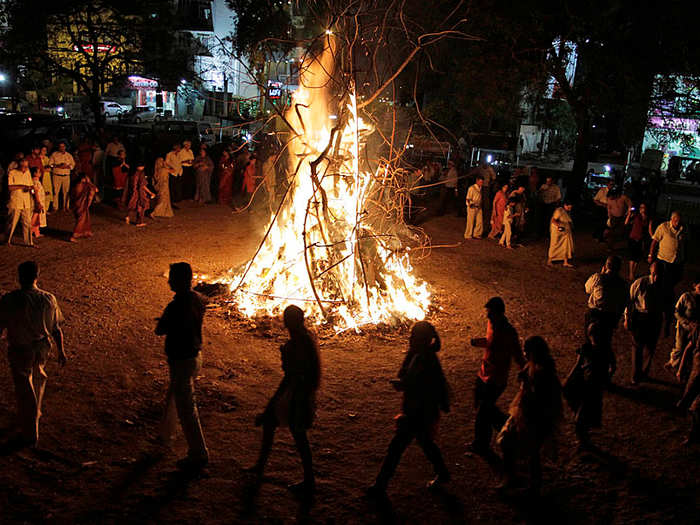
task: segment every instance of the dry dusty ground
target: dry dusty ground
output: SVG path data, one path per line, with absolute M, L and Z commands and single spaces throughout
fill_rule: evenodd
M 391 506 L 375 507 L 363 497 L 363 488 L 373 480 L 393 431 L 392 419 L 401 401 L 387 381 L 395 375 L 406 347 L 407 331 L 331 337 L 321 340 L 324 376 L 316 425 L 310 434 L 318 477 L 318 493 L 311 508 L 299 504 L 285 488 L 301 476 L 301 468 L 288 433 L 281 429 L 263 486 L 254 496 L 242 469 L 254 463 L 260 434 L 251 422 L 281 378 L 278 349 L 285 335 L 279 321 L 262 331 L 227 316 L 225 311 L 212 311 L 205 320 L 204 369 L 197 384 L 201 417 L 213 460 L 202 477 L 186 480 L 175 470 L 175 461 L 184 451 L 184 442 L 162 455 L 152 442 L 167 381 L 161 340 L 153 334 L 154 320 L 171 297 L 164 275 L 170 262 L 186 259 L 198 270 L 212 275 L 244 262 L 254 250 L 262 224 L 255 214 L 233 215 L 230 210 L 215 205 L 199 208 L 189 205 L 180 210 L 176 219 L 153 222 L 143 229 L 125 226 L 115 212 L 102 209 L 94 219 L 95 238 L 73 245 L 56 236 L 71 225 L 70 216 L 52 215 L 49 223 L 58 230 L 35 251 L 19 247 L 0 249 L 3 291 L 15 288 L 15 265 L 32 256 L 41 263 L 40 285 L 57 295 L 66 317 L 65 332 L 70 362 L 63 370 L 51 361 L 39 449 L 0 456 L 0 523 L 117 523 L 140 522 L 222 523 L 307 521 L 330 523 L 412 522 L 547 522 L 562 523 L 697 522 L 700 450 L 681 447 L 689 420 L 671 408 L 680 391 L 661 367 L 671 341 L 664 339 L 652 373 L 660 381 L 635 389 L 626 386 L 630 371 L 629 334 L 617 333 L 618 387 L 605 398 L 604 429 L 593 437 L 601 453 L 578 453 L 569 416 L 563 425 L 558 460 L 545 463 L 543 496 L 538 500 L 500 496 L 495 489 L 498 474 L 480 458 L 464 453 L 473 433 L 473 383 L 480 353 L 468 345 L 469 338 L 484 334 L 483 304 L 492 295 L 502 295 L 508 304 L 508 315 L 522 336 L 541 334 L 551 343 L 562 378 L 573 364 L 585 307 L 584 279 L 602 264 L 601 248 L 578 235 L 578 267 L 574 270 L 544 268 L 544 243 L 509 251 L 486 241 L 437 250 L 416 264 L 417 272 L 431 284 L 438 309 L 430 315 L 443 337 L 442 362 L 454 392 L 453 411 L 441 421 L 439 441 L 454 477 L 447 494 L 430 494 L 424 487 L 432 472 L 417 447 L 410 447 L 390 487 Z M 440 217 L 425 224 L 435 244 L 459 243 L 463 226 L 462 218 Z M 4 359 L 0 365 L 0 428 L 10 429 L 14 406 L 11 380 Z M 516 389 L 514 377 L 500 404 L 505 407 Z

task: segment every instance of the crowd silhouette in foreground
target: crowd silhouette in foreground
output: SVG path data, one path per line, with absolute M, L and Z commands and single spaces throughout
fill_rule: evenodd
M 670 335 L 671 319 L 676 321 L 675 345 L 665 365 L 685 387 L 677 406 L 690 411 L 691 423 L 686 445 L 700 444 L 700 276 L 692 281 L 692 288 L 675 301 L 674 288 L 683 269 L 674 267 L 679 249 L 680 214 L 674 213 L 671 220 L 659 226 L 662 232 L 651 245 L 649 274 L 633 280 L 631 286 L 621 277 L 622 261 L 617 255 L 608 257 L 603 267 L 584 283 L 589 302 L 584 321 L 585 340 L 577 351 L 578 360 L 561 385 L 548 344 L 541 336 L 528 337 L 521 348 L 519 335 L 506 316 L 506 305 L 500 297 L 493 297 L 485 304 L 486 336 L 470 340 L 473 346 L 484 350 L 475 381 L 474 398 L 477 409 L 474 424 L 474 438 L 468 449 L 474 454 L 502 462 L 502 489 L 515 486 L 518 460 L 529 461 L 529 490 L 538 493 L 542 483 L 540 452 L 555 449 L 565 399 L 572 412 L 580 448 L 592 447 L 590 430 L 601 426 L 604 394 L 617 370 L 617 358 L 624 353 L 613 348 L 613 335 L 620 323 L 632 334 L 632 386 L 648 380 L 651 363 L 661 334 Z M 18 431 L 13 447 L 35 447 L 39 439 L 39 423 L 47 378 L 45 367 L 52 346 L 56 346 L 59 364 L 66 365 L 61 324 L 64 318 L 54 295 L 38 288 L 39 268 L 34 261 L 26 261 L 18 266 L 20 288 L 0 298 L 0 331 L 7 331 L 8 357 L 17 399 Z M 406 448 L 415 440 L 435 469 L 435 476 L 427 487 L 437 490 L 452 479 L 437 441 L 438 421 L 451 410 L 450 389 L 438 357 L 441 346 L 440 336 L 431 322 L 419 321 L 411 328 L 407 353 L 391 385 L 403 395 L 400 414 L 396 419 L 396 429 L 374 483 L 366 490 L 369 497 L 382 498 Z M 170 379 L 159 438 L 164 446 L 172 443 L 178 418 L 188 445 L 188 455 L 176 463 L 184 472 L 197 473 L 208 465 L 209 455 L 195 400 L 195 381 L 202 364 L 202 326 L 208 299 L 192 289 L 192 269 L 187 262 L 171 264 L 168 283 L 175 295 L 156 323 L 155 333 L 164 336 Z M 304 311 L 290 304 L 282 315 L 290 339 L 279 348 L 284 378 L 254 423 L 263 429 L 258 461 L 246 470 L 261 483 L 278 426 L 288 427 L 303 464 L 303 481 L 289 487 L 299 496 L 310 499 L 316 487 L 308 430 L 312 427 L 316 408 L 316 394 L 321 384 L 321 360 L 315 335 L 305 324 Z M 506 414 L 496 404 L 506 389 L 513 361 L 517 367 L 519 388 Z M 494 443 L 502 454 L 494 452 Z

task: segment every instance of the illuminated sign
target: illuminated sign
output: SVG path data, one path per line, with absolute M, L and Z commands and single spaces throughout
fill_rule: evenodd
M 96 48 L 91 44 L 85 44 L 83 45 L 74 45 L 73 48 L 74 51 L 82 51 L 86 53 L 92 54 Z M 97 53 L 111 53 L 116 50 L 116 46 L 101 44 L 97 44 Z
M 282 92 L 283 84 L 280 82 L 272 81 L 268 80 L 267 93 L 267 97 L 270 99 L 280 99 L 282 96 Z
M 158 87 L 158 82 L 155 80 L 143 77 L 137 75 L 133 75 L 128 77 L 128 79 L 132 87 L 139 88 L 150 88 L 154 89 Z

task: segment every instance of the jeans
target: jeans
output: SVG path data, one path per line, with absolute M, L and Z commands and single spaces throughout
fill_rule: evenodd
M 188 457 L 197 460 L 208 460 L 208 453 L 200 422 L 194 394 L 194 380 L 201 368 L 202 359 L 201 354 L 194 358 L 178 360 L 169 362 L 170 376 L 170 383 L 167 395 L 165 412 L 161 427 L 161 438 L 167 442 L 173 438 L 175 430 L 175 417 L 176 413 L 179 420 L 188 445 Z
M 417 422 L 406 416 L 402 416 L 398 421 L 396 433 L 390 444 L 386 455 L 375 483 L 377 487 L 385 490 L 399 463 L 403 453 L 410 443 L 415 439 L 434 468 L 437 475 L 443 478 L 449 478 L 449 474 L 440 450 L 433 440 L 430 429 L 425 428 L 424 424 Z
M 481 378 L 477 377 L 475 389 L 475 402 L 477 406 L 477 411 L 475 423 L 475 431 L 474 444 L 475 448 L 485 449 L 490 447 L 493 429 L 500 431 L 508 418 L 495 404 L 498 399 L 505 389 L 505 385 L 496 385 L 482 381 Z
M 50 349 L 50 342 L 46 339 L 28 346 L 18 347 L 12 347 L 8 349 L 8 359 L 14 384 L 17 404 L 19 429 L 22 438 L 30 442 L 36 442 L 38 438 L 38 425 L 41 414 L 41 407 L 47 379 L 47 375 L 44 369 Z

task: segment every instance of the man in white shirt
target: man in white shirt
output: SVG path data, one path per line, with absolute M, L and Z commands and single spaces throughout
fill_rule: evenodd
M 54 193 L 54 199 L 53 204 L 55 210 L 59 210 L 59 196 L 62 196 L 62 209 L 66 210 L 68 207 L 68 197 L 70 186 L 70 173 L 75 167 L 75 160 L 71 154 L 66 151 L 66 144 L 62 141 L 58 146 L 58 150 L 53 152 L 49 159 L 52 170 L 52 182 Z
M 681 214 L 675 210 L 671 215 L 671 219 L 660 224 L 653 235 L 648 258 L 649 263 L 653 262 L 655 251 L 657 247 L 656 258 L 662 268 L 661 277 L 661 285 L 664 297 L 664 313 L 665 317 L 664 330 L 665 337 L 669 337 L 671 324 L 674 320 L 675 292 L 675 287 L 682 278 L 685 252 L 686 231 L 681 221 Z
M 165 162 L 170 176 L 169 183 L 171 202 L 175 203 L 182 200 L 182 166 L 179 154 L 181 150 L 181 147 L 179 143 L 175 143 L 170 152 L 166 155 Z
M 55 297 L 37 287 L 38 267 L 34 261 L 26 261 L 18 267 L 20 288 L 3 296 L 0 302 L 0 333 L 7 329 L 8 359 L 16 392 L 19 427 L 19 445 L 24 446 L 35 446 L 38 439 L 38 426 L 47 376 L 44 369 L 53 341 L 57 348 L 59 364 L 63 366 L 67 360 L 63 345 L 63 335 L 60 324 L 64 319 Z
M 607 205 L 608 193 L 614 186 L 614 180 L 610 179 L 606 186 L 600 188 L 594 197 L 594 203 L 596 206 L 594 210 L 594 219 L 596 223 L 593 235 L 599 242 L 604 242 L 604 233 L 607 227 Z
M 662 292 L 660 284 L 658 262 L 653 262 L 650 267 L 650 275 L 639 278 L 631 285 L 629 295 L 630 301 L 624 313 L 624 327 L 632 333 L 634 345 L 633 369 L 632 384 L 636 385 L 641 381 L 648 379 L 648 374 L 660 334 L 663 317 L 662 308 Z M 644 352 L 646 348 L 647 355 L 645 360 Z
M 467 214 L 467 221 L 464 236 L 465 239 L 480 239 L 483 232 L 482 203 L 482 189 L 484 182 L 483 176 L 479 173 L 476 177 L 476 182 L 468 189 L 466 198 Z
M 33 182 L 27 159 L 22 159 L 19 163 L 19 168 L 10 170 L 8 176 L 8 188 L 9 194 L 6 244 L 10 246 L 14 232 L 19 221 L 21 220 L 24 242 L 25 246 L 33 246 L 31 231 L 31 221 L 34 201 L 31 192 L 33 189 Z
M 182 199 L 193 199 L 196 187 L 193 167 L 194 155 L 191 146 L 191 142 L 187 140 L 182 143 L 182 148 L 179 152 L 178 156 L 182 167 Z

